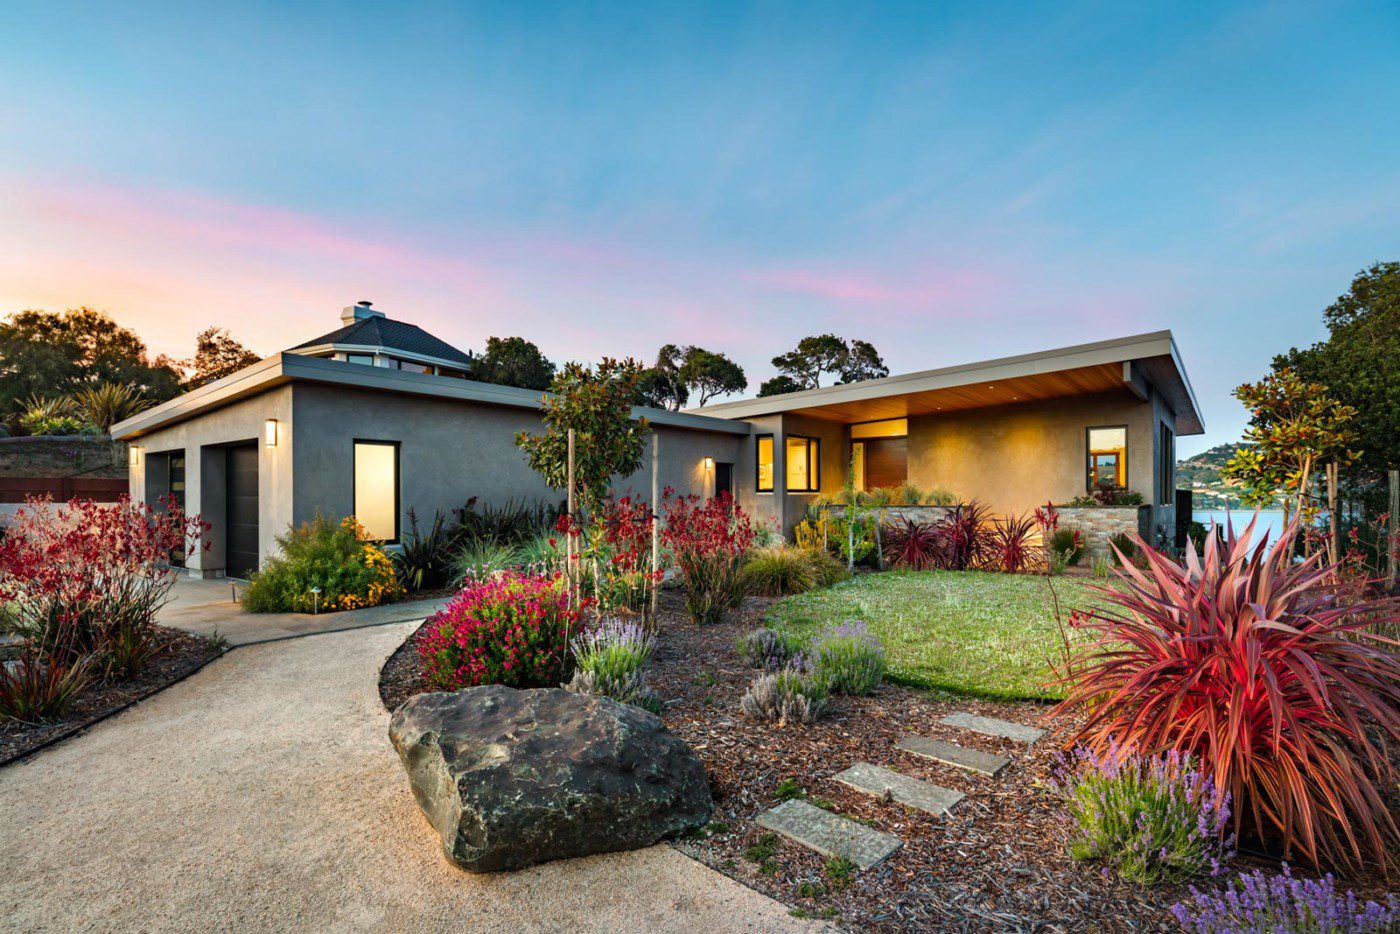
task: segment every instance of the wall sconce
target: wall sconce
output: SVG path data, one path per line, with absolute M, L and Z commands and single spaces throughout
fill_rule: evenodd
M 715 461 L 713 457 L 706 456 L 703 461 L 704 467 L 707 471 L 712 471 L 715 465 Z
M 268 448 L 277 446 L 278 441 L 278 419 L 267 419 L 265 422 L 265 444 Z
M 129 448 L 129 461 L 132 466 L 141 466 L 142 448 L 136 445 L 131 445 Z

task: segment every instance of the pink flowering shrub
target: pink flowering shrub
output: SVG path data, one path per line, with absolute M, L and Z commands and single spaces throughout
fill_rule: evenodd
M 569 638 L 578 627 L 579 612 L 570 608 L 562 577 L 507 572 L 470 584 L 428 621 L 418 638 L 417 647 L 427 681 L 438 690 L 454 690 L 485 684 L 501 684 L 517 688 L 556 687 L 567 679 L 571 666 Z
M 85 499 L 73 500 L 63 510 L 48 500 L 30 499 L 17 514 L 0 546 L 0 597 L 7 605 L 10 627 L 24 637 L 28 653 L 51 658 L 66 667 L 94 655 L 109 676 L 133 676 L 154 653 L 153 622 L 176 580 L 168 559 L 173 551 L 197 551 L 208 525 L 196 516 L 186 517 L 171 500 L 162 512 L 124 496 L 116 504 L 100 505 Z

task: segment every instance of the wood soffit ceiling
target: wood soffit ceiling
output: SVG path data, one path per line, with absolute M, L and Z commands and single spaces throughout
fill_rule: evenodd
M 1123 379 L 1123 364 L 1110 363 L 1001 380 L 991 383 L 978 383 L 873 399 L 806 407 L 789 411 L 838 422 L 851 423 L 955 411 L 1086 394 L 1116 391 L 1130 393 Z

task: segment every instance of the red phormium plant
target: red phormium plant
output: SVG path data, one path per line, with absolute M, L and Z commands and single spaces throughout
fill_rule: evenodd
M 1400 737 L 1400 643 L 1376 634 L 1400 616 L 1400 601 L 1385 599 L 1347 603 L 1330 583 L 1335 569 L 1323 566 L 1321 553 L 1301 562 L 1291 561 L 1297 530 L 1295 522 L 1273 543 L 1252 544 L 1253 522 L 1238 537 L 1231 527 L 1223 544 L 1209 534 L 1202 559 L 1191 548 L 1183 567 L 1139 541 L 1147 566 L 1140 570 L 1126 563 L 1118 572 L 1122 588 L 1100 588 L 1117 609 L 1077 612 L 1073 623 L 1098 637 L 1075 658 L 1075 678 L 1063 707 L 1088 715 L 1071 742 L 1084 742 L 1102 753 L 1114 742 L 1149 755 L 1173 749 L 1197 756 L 1220 789 L 1230 792 L 1236 803 L 1236 825 L 1315 863 L 1386 864 L 1400 844 L 1400 833 L 1382 795 L 1397 777 L 1382 745 Z
M 884 534 L 885 560 L 893 567 L 917 571 L 931 570 L 939 567 L 940 539 L 935 524 L 931 522 L 921 522 L 906 518 L 900 518 Z
M 949 570 L 964 570 L 985 565 L 991 554 L 991 527 L 988 521 L 988 511 L 984 505 L 975 500 L 954 507 L 941 519 L 937 521 L 937 533 L 940 539 L 940 552 L 939 567 Z
M 133 674 L 131 658 L 141 656 L 141 646 L 131 644 L 147 635 L 175 580 L 168 561 L 173 550 L 196 551 L 208 526 L 198 517 L 185 517 L 172 500 L 161 511 L 123 496 L 116 504 L 99 505 L 90 500 L 74 500 L 61 508 L 48 500 L 30 499 L 17 515 L 0 547 L 0 598 L 7 602 L 12 626 L 24 636 L 31 650 L 68 665 L 95 653 L 111 674 L 113 653 L 123 656 L 122 674 Z
M 687 588 L 687 609 L 697 623 L 715 622 L 743 599 L 742 568 L 744 557 L 753 545 L 756 534 L 751 521 L 728 493 L 706 500 L 693 495 L 680 497 L 667 504 L 665 527 L 660 535 Z
M 1031 545 L 1031 535 L 1037 528 L 1037 523 L 1032 517 L 1021 515 L 996 520 L 991 532 L 989 551 L 991 568 L 1007 573 L 1022 573 L 1035 555 Z

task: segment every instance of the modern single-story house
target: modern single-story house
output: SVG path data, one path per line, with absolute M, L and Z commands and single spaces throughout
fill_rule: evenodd
M 908 482 L 981 500 L 1000 512 L 1025 510 L 1049 501 L 1064 502 L 1095 487 L 1138 491 L 1148 506 L 1133 515 L 1143 531 L 1174 522 L 1174 438 L 1203 431 L 1198 407 L 1170 332 L 1164 331 L 1037 353 L 677 412 L 638 407 L 658 436 L 660 482 L 681 492 L 713 495 L 725 489 L 756 517 L 790 531 L 818 493 L 839 491 L 850 469 L 862 489 Z M 316 515 L 356 515 L 374 539 L 395 542 L 404 532 L 409 508 L 428 520 L 475 497 L 484 502 L 560 499 L 527 465 L 513 438 L 519 430 L 541 428 L 539 392 L 472 381 L 472 358 L 412 324 L 390 319 L 364 302 L 345 308 L 340 328 L 113 426 L 113 438 L 129 442 L 131 495 L 151 502 L 169 493 L 211 524 L 207 548 L 186 562 L 193 573 L 245 577 L 276 549 L 276 536 Z M 652 486 L 649 457 L 638 474 L 617 480 L 618 489 L 645 492 Z

